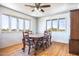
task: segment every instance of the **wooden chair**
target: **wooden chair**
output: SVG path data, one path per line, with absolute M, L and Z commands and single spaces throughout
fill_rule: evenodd
M 45 35 L 45 33 L 49 35 L 48 42 L 49 47 L 51 44 L 51 39 L 52 37 L 50 32 L 49 31 L 45 31 L 44 33 Z
M 27 32 L 23 32 L 23 39 L 22 40 L 23 44 L 23 48 L 22 49 L 24 53 L 25 51 L 25 46 L 27 45 L 29 47 L 28 54 L 30 54 L 31 47 L 32 48 L 35 46 L 33 40 L 30 40 L 29 35 L 29 33 Z
M 49 45 L 49 36 L 47 31 L 44 32 L 43 43 L 43 49 L 47 48 Z
M 52 37 L 51 33 L 49 31 L 49 43 L 51 46 L 52 42 L 51 41 Z

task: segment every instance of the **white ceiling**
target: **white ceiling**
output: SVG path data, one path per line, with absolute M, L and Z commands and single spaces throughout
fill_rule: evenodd
M 26 6 L 25 7 L 26 4 L 29 5 L 34 5 L 34 3 L 8 3 L 9 4 L 5 3 L 2 3 L 0 4 L 11 9 L 21 12 L 34 17 L 40 17 L 52 15 L 58 13 L 68 11 L 72 9 L 76 9 L 79 8 L 79 4 L 75 3 L 42 3 L 42 5 L 49 4 L 51 5 L 51 7 L 45 8 L 43 8 L 45 12 L 35 12 L 37 11 L 33 12 L 30 10 L 34 9 Z

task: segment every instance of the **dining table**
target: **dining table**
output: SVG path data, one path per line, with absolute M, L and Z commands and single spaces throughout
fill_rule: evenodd
M 38 43 L 41 41 L 43 41 L 44 34 L 31 34 L 30 33 L 29 38 L 32 39 L 35 44 L 35 51 L 34 55 L 36 55 L 37 51 Z
M 33 42 L 35 46 L 35 50 L 34 55 L 36 55 L 38 46 L 38 42 L 39 43 L 43 41 L 44 34 L 29 34 L 29 37 Z M 24 46 L 23 49 L 24 47 L 23 52 L 25 48 L 25 45 L 27 44 L 23 43 Z M 25 43 L 25 40 L 24 41 Z
M 29 34 L 29 38 L 30 38 L 34 40 L 38 40 L 39 38 L 43 38 L 44 36 L 44 34 Z

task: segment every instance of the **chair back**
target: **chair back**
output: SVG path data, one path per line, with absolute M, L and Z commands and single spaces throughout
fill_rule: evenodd
M 32 34 L 32 31 L 29 31 L 29 34 Z
M 47 35 L 48 33 L 48 31 L 44 31 L 44 35 Z
M 44 35 L 49 35 L 49 39 L 51 39 L 51 33 L 47 31 L 44 31 Z
M 23 32 L 23 38 L 26 42 L 27 41 L 29 40 L 29 33 L 27 32 Z
M 48 39 L 49 37 L 49 35 L 48 34 L 44 34 L 44 39 Z
M 48 31 L 44 31 L 44 35 L 43 39 L 46 40 L 50 39 L 49 38 L 49 36 Z

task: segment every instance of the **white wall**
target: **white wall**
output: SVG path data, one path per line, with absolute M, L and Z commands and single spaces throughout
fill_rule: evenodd
M 0 48 L 7 47 L 12 45 L 17 44 L 22 42 L 22 32 L 1 32 L 1 38 L 0 36 L 1 41 L 0 46 L 1 44 Z
M 43 33 L 44 31 L 45 29 L 46 31 L 46 20 L 49 20 L 59 18 L 63 18 L 63 16 L 66 20 L 66 31 L 60 32 L 61 31 L 57 32 L 59 31 L 55 32 L 56 31 L 52 32 L 52 41 L 62 42 L 63 43 L 69 43 L 70 33 L 70 13 L 68 12 L 64 12 L 66 13 L 57 14 L 59 15 L 54 15 L 52 16 L 39 18 L 38 25 L 38 33 Z
M 23 42 L 22 41 L 22 33 L 20 32 L 1 32 L 0 30 L 0 48 L 8 47 L 9 46 Z M 2 14 L 6 14 L 19 17 L 27 19 L 31 21 L 31 29 L 35 34 L 36 32 L 36 19 L 32 17 L 25 15 L 15 11 L 9 9 L 4 7 L 0 6 L 0 16 Z M 1 16 L 0 19 L 1 21 Z M 1 24 L 1 23 L 0 22 L 0 24 Z

